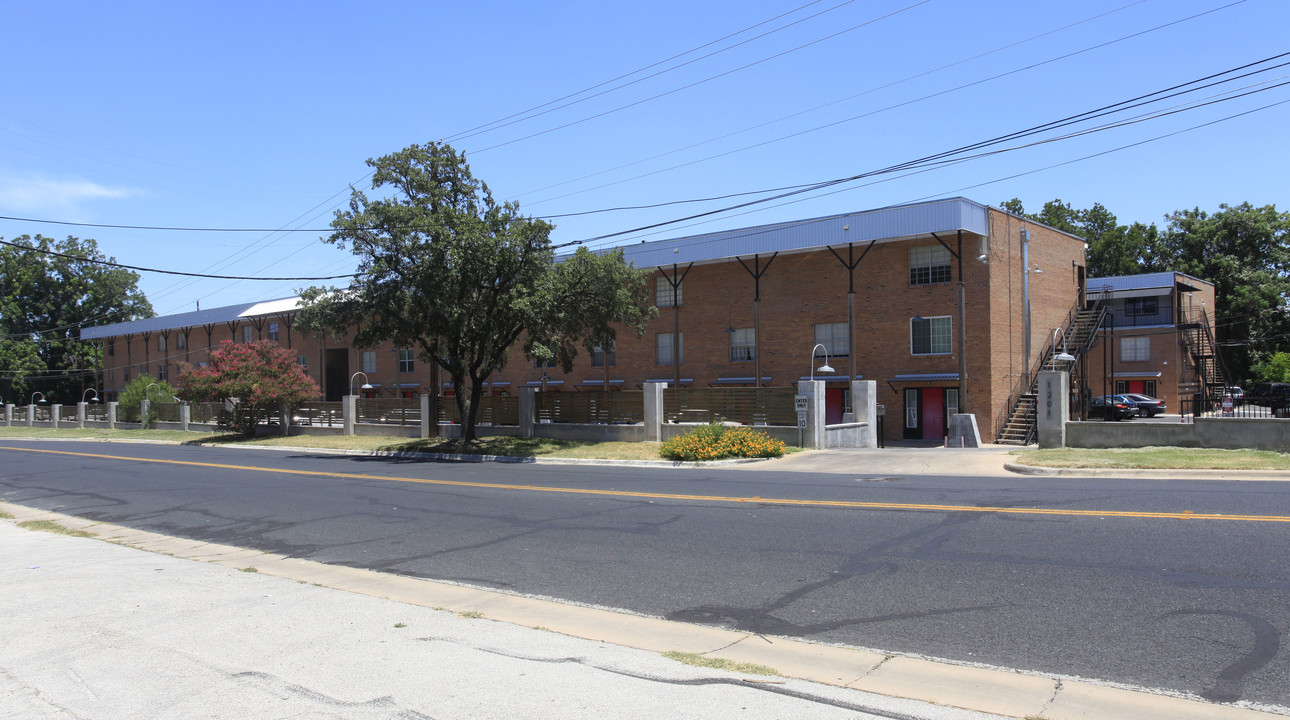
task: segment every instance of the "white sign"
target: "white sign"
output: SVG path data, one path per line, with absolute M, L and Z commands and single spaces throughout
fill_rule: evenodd
M 798 419 L 798 429 L 805 429 L 807 426 L 807 420 L 805 414 L 799 414 Z
M 807 412 L 808 406 L 808 395 L 798 394 L 794 396 L 795 409 L 799 414 Z

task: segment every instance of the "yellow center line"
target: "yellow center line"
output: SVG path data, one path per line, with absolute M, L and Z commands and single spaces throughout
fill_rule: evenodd
M 297 470 L 202 462 L 143 458 L 31 448 L 0 446 L 1 450 L 137 462 L 332 478 L 414 483 L 431 485 L 616 497 L 733 503 L 753 503 L 788 506 L 808 506 L 864 509 L 991 513 L 1026 515 L 1204 520 L 1227 520 L 1290 523 L 1290 516 L 1195 513 L 1191 511 L 1171 512 L 1156 512 L 1031 508 L 847 501 L 681 494 L 491 483 L 414 478 L 315 470 Z

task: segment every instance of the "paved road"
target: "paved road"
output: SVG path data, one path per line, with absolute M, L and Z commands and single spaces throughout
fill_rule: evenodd
M 82 443 L 37 444 L 3 440 L 0 451 L 0 496 L 9 501 L 171 534 L 343 564 L 494 587 L 741 629 L 1185 691 L 1211 698 L 1290 705 L 1290 660 L 1279 639 L 1290 630 L 1290 572 L 1283 549 L 1290 540 L 1290 522 L 1247 519 L 1182 519 L 1183 513 L 1290 517 L 1290 486 L 1278 483 L 1046 478 L 917 477 L 637 468 L 471 465 L 210 448 Z M 100 457 L 104 454 L 167 461 L 156 463 Z

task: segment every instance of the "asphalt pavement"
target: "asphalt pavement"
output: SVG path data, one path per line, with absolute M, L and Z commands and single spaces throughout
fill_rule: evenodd
M 7 625 L 0 651 L 0 718 L 222 717 L 469 718 L 734 718 L 1099 718 L 1243 719 L 1284 717 L 1290 709 L 1237 707 L 1082 681 L 739 632 L 459 585 L 357 569 L 162 535 L 0 503 L 12 519 L 0 522 L 0 608 Z M 810 452 L 767 463 L 740 468 L 905 474 L 1007 475 L 1011 447 L 981 449 L 907 448 L 898 453 L 876 451 Z M 698 668 L 663 657 L 665 650 L 770 666 L 779 676 Z M 34 531 L 18 524 L 45 519 L 92 535 L 77 537 Z

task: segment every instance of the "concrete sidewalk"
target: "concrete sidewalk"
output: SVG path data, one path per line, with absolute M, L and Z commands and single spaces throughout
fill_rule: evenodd
M 970 720 L 1005 717 L 1251 720 L 1285 716 L 1080 682 L 768 637 L 344 567 L 180 539 L 0 503 L 13 520 L 0 521 L 0 609 L 7 623 L 0 651 L 0 716 L 30 718 L 344 717 L 349 718 L 892 718 Z M 694 668 L 662 657 L 663 651 L 678 651 L 774 667 L 783 677 Z M 18 522 L 46 519 L 95 536 L 82 538 L 21 529 Z

